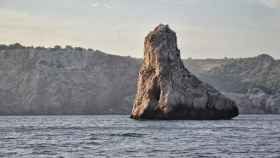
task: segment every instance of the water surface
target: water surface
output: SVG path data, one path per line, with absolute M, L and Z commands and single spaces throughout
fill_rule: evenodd
M 137 121 L 130 119 L 125 115 L 94 115 L 90 116 L 0 116 L 0 157 L 30 158 L 49 157 L 75 157 L 159 157 L 226 157 L 230 158 L 267 157 L 276 158 L 280 157 L 280 115 L 242 115 L 230 121 Z

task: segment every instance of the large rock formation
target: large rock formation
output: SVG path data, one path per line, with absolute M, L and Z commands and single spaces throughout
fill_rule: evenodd
M 149 33 L 145 40 L 144 62 L 140 70 L 138 78 L 137 93 L 135 98 L 131 117 L 135 119 L 230 119 L 238 115 L 238 109 L 235 102 L 227 98 L 209 85 L 200 81 L 186 69 L 180 57 L 180 52 L 177 46 L 177 38 L 175 33 L 166 25 L 158 25 L 153 31 Z

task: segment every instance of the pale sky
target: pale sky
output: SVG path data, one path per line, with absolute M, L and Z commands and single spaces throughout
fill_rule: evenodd
M 0 0 L 0 43 L 7 44 L 18 42 L 30 46 L 39 46 L 70 45 L 101 50 L 108 53 L 126 56 L 143 57 L 143 43 L 145 35 L 157 25 L 160 23 L 169 24 L 171 28 L 177 32 L 179 48 L 184 58 L 212 58 L 235 57 L 244 57 L 255 56 L 261 53 L 266 53 L 271 55 L 276 58 L 280 58 L 280 0 Z

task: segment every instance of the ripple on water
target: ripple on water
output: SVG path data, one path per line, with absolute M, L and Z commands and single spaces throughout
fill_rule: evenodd
M 128 116 L 104 115 L 106 116 L 0 116 L 0 157 L 20 157 L 24 158 L 35 157 L 133 157 L 238 157 L 280 157 L 280 150 L 279 146 L 280 138 L 280 115 L 242 115 L 234 120 L 222 121 L 135 121 L 128 118 Z

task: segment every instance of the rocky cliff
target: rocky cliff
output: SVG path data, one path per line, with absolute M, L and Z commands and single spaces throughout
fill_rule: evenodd
M 63 49 L 59 47 L 51 48 L 31 48 L 12 45 L 8 47 L 2 47 L 0 51 L 0 114 L 93 114 L 116 113 L 128 113 L 131 108 L 129 105 L 132 99 L 130 97 L 135 91 L 134 85 L 136 81 L 137 74 L 137 70 L 140 64 L 140 60 L 124 57 L 109 55 L 97 50 L 88 50 L 80 48 L 72 48 L 70 47 Z
M 25 47 L 19 44 L 9 45 L 11 46 L 0 45 L 0 114 L 107 114 L 128 114 L 131 112 L 133 96 L 136 91 L 135 87 L 137 75 L 142 59 L 109 55 L 97 50 L 67 47 L 63 48 L 57 46 L 53 48 L 34 47 Z M 280 113 L 279 110 L 280 105 L 279 100 L 280 96 L 276 89 L 268 87 L 273 83 L 277 88 L 280 82 L 280 65 L 278 60 L 266 55 L 261 55 L 257 57 L 240 59 L 189 59 L 183 61 L 187 68 L 201 79 L 209 83 L 237 102 L 241 113 Z M 255 87 L 259 89 L 270 99 L 267 101 L 262 101 L 261 104 L 257 104 L 256 97 L 250 97 L 251 95 L 258 96 L 252 92 Z M 230 80 L 235 77 L 239 79 Z M 245 83 L 250 83 L 248 87 Z M 247 63 L 250 68 L 247 68 Z

